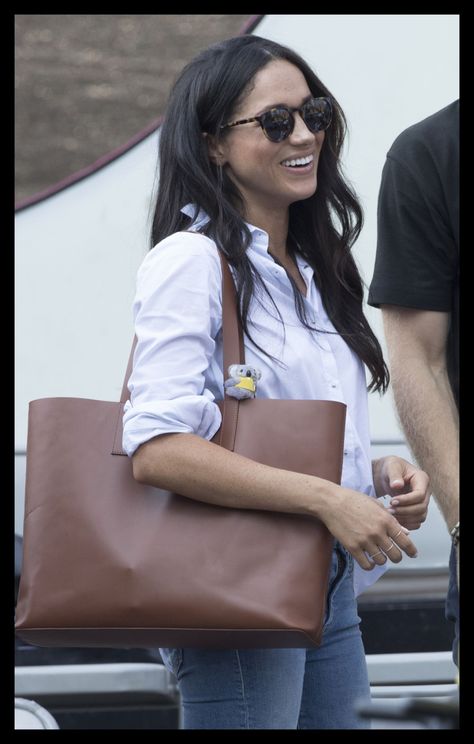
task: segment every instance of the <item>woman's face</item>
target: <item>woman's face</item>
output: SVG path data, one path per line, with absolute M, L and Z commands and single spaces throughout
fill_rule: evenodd
M 251 222 L 256 221 L 260 214 L 288 208 L 291 203 L 308 198 L 315 192 L 317 184 L 317 166 L 325 135 L 324 131 L 313 134 L 304 123 L 299 113 L 295 112 L 295 125 L 292 134 L 280 143 L 274 143 L 267 138 L 258 122 L 252 122 L 228 129 L 215 151 L 219 162 L 237 186 L 244 199 L 246 207 L 246 219 Z M 302 73 L 297 67 L 285 60 L 273 60 L 256 74 L 251 91 L 232 114 L 230 122 L 259 115 L 280 103 L 290 108 L 301 107 L 305 100 L 312 94 Z M 287 161 L 308 157 L 312 158 L 308 165 L 293 168 Z

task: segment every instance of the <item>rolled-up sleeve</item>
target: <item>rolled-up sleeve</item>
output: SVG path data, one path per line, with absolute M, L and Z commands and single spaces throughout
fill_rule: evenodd
M 220 258 L 215 244 L 202 234 L 181 232 L 168 237 L 149 252 L 138 271 L 136 293 L 133 308 L 137 344 L 134 355 L 133 369 L 128 385 L 131 397 L 124 407 L 123 448 L 130 457 L 141 444 L 158 435 L 175 432 L 193 433 L 210 440 L 221 425 L 221 415 L 213 394 L 206 386 L 205 374 L 215 353 L 215 340 L 222 324 L 222 299 Z

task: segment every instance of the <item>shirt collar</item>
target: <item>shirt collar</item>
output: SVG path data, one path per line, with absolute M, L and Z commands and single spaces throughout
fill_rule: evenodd
M 199 231 L 210 219 L 208 215 L 203 209 L 192 203 L 189 203 L 181 208 L 181 212 L 194 220 L 190 226 L 192 230 Z M 258 227 L 247 222 L 245 223 L 251 234 L 252 238 L 252 242 L 251 247 L 261 253 L 267 253 L 268 251 L 269 238 L 267 232 Z M 193 218 L 197 211 L 197 215 L 195 219 Z
M 250 223 L 245 223 L 251 233 L 252 241 L 250 248 L 260 255 L 267 257 L 271 257 L 268 253 L 269 238 L 268 233 L 262 229 Z M 191 229 L 198 231 L 210 220 L 209 216 L 203 209 L 192 203 L 189 203 L 180 209 L 182 212 L 192 219 Z M 300 271 L 305 274 L 309 283 L 311 283 L 314 274 L 313 270 L 302 256 L 296 253 L 296 258 L 298 265 Z M 195 219 L 193 218 L 197 211 L 197 215 Z
M 273 259 L 268 252 L 268 233 L 247 221 L 246 224 L 252 237 L 252 241 L 249 249 L 266 259 L 270 258 L 273 264 Z M 210 218 L 206 212 L 195 204 L 190 203 L 183 206 L 180 210 L 194 221 L 191 224 L 191 229 L 197 231 L 209 222 Z M 313 270 L 306 260 L 297 252 L 296 259 L 300 271 L 305 277 L 308 286 L 311 286 L 314 274 Z

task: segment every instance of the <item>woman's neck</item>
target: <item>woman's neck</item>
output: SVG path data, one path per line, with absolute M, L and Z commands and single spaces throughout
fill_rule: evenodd
M 287 244 L 289 216 L 287 211 L 280 210 L 272 213 L 254 212 L 245 217 L 246 221 L 265 231 L 269 237 L 269 253 L 284 263 L 288 255 Z

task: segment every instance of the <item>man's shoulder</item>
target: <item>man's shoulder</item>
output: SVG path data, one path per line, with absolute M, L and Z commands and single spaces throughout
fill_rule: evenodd
M 459 100 L 457 99 L 447 106 L 410 126 L 401 132 L 394 141 L 388 153 L 388 157 L 395 159 L 404 159 L 412 157 L 422 150 L 429 150 L 440 141 L 457 141 L 459 134 Z

